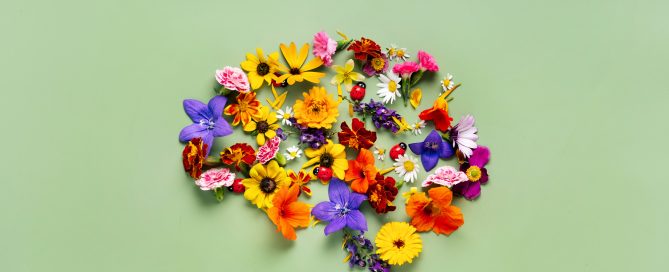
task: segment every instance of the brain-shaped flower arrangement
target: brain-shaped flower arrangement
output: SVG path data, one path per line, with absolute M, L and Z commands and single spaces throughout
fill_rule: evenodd
M 315 34 L 311 45 L 279 44 L 279 50 L 268 53 L 259 48 L 253 53 L 248 53 L 239 68 L 228 66 L 214 72 L 217 83 L 216 94 L 207 104 L 190 98 L 183 101 L 184 110 L 193 122 L 180 131 L 179 139 L 186 144 L 182 154 L 184 168 L 201 190 L 210 191 L 221 201 L 226 191 L 241 195 L 264 213 L 285 239 L 297 240 L 296 230 L 320 222 L 325 224 L 325 236 L 343 230 L 343 244 L 351 267 L 367 268 L 371 271 L 390 271 L 392 266 L 411 263 L 422 250 L 421 231 L 449 235 L 464 224 L 463 215 L 458 207 L 451 205 L 454 195 L 470 200 L 480 197 L 482 185 L 489 181 L 486 166 L 490 157 L 489 148 L 479 145 L 474 116 L 466 115 L 454 124 L 448 108 L 452 93 L 461 85 L 453 83 L 453 75 L 447 74 L 438 86 L 431 88 L 442 92 L 431 106 L 419 111 L 415 122 L 411 123 L 391 107 L 399 105 L 416 109 L 420 107 L 423 91 L 416 87 L 426 73 L 437 73 L 440 67 L 431 55 L 419 49 L 413 59 L 407 49 L 392 45 L 384 49 L 376 42 L 367 38 L 353 40 L 340 33 L 341 39 L 336 41 L 323 31 Z M 419 185 L 404 190 L 405 211 L 410 222 L 391 222 L 383 225 L 372 242 L 366 238 L 367 221 L 360 209 L 368 205 L 378 216 L 396 211 L 396 199 L 405 182 Z M 408 133 L 421 138 L 426 127 L 433 127 L 422 140 L 408 144 L 401 142 L 386 149 L 376 145 L 377 133 L 399 134 Z M 212 153 L 214 139 L 231 135 L 237 126 L 257 144 L 257 148 L 246 143 L 235 143 Z M 300 199 L 312 197 L 310 182 L 318 179 L 328 190 L 328 196 L 318 196 L 323 201 L 313 206 Z M 288 92 L 280 90 L 298 83 L 303 86 L 302 97 L 283 109 Z M 270 89 L 271 95 L 264 105 L 255 95 L 263 89 Z M 333 64 L 334 54 L 348 54 L 351 58 L 341 65 Z M 442 159 L 456 158 L 460 168 L 445 165 L 437 167 Z M 303 160 L 302 166 L 297 169 L 285 169 L 289 160 Z M 376 165 L 388 156 L 392 161 L 392 167 L 381 169 Z M 296 137 L 297 145 L 281 147 L 289 137 Z M 327 84 L 324 78 L 326 69 L 331 69 L 335 74 Z M 377 96 L 364 103 L 368 89 L 373 89 Z M 339 112 L 340 103 L 349 103 L 348 114 Z M 421 164 L 425 172 L 435 170 L 420 181 Z

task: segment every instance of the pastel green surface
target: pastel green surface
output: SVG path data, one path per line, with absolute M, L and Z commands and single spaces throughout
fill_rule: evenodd
M 314 32 L 341 30 L 353 37 L 368 36 L 385 45 L 395 43 L 413 52 L 422 48 L 435 55 L 443 71 L 424 87 L 424 109 L 436 95 L 438 78 L 450 71 L 463 86 L 450 104 L 455 121 L 468 112 L 476 116 L 482 144 L 492 147 L 491 180 L 478 201 L 455 201 L 465 214 L 465 225 L 449 237 L 423 234 L 424 251 L 417 260 L 399 271 L 660 271 L 667 266 L 668 225 L 666 172 L 667 90 L 666 79 L 669 39 L 666 1 L 420 1 L 287 1 L 262 3 L 255 1 L 7 1 L 0 3 L 0 81 L 3 153 L 0 198 L 0 271 L 345 271 L 340 234 L 323 237 L 323 225 L 299 231 L 297 242 L 284 241 L 267 218 L 240 196 L 228 194 L 221 204 L 208 193 L 199 191 L 183 172 L 180 163 L 181 144 L 177 140 L 178 131 L 189 122 L 180 105 L 183 98 L 206 100 L 212 96 L 213 71 L 225 65 L 236 65 L 256 47 L 277 51 L 279 42 L 309 42 Z M 382 222 L 406 219 L 401 198 L 397 200 L 399 210 L 388 216 L 376 217 L 366 208 L 372 238 Z M 326 198 L 326 188 L 315 181 L 313 203 Z M 398 141 L 383 131 L 379 145 L 388 146 Z M 368 97 L 374 97 L 376 79 L 368 79 Z M 417 113 L 394 105 L 413 122 Z M 216 149 L 238 140 L 231 137 L 219 140 Z M 335 60 L 341 65 L 347 57 L 342 55 Z M 343 110 L 340 120 L 350 118 Z M 423 137 L 406 137 L 409 142 Z

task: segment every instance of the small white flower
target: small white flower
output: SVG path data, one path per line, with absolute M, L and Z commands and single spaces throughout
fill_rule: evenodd
M 383 161 L 385 157 L 385 151 L 384 149 L 380 149 L 376 147 L 373 153 L 377 156 L 377 159 Z
M 406 182 L 413 183 L 417 179 L 419 170 L 418 163 L 417 159 L 407 154 L 403 155 L 400 155 L 397 160 L 393 165 L 395 166 L 395 172 Z
M 465 158 L 469 158 L 473 153 L 473 149 L 475 149 L 478 147 L 477 143 L 478 137 L 477 133 L 477 129 L 475 126 L 475 118 L 471 115 L 465 115 L 450 131 L 450 137 L 453 142 L 453 146 L 458 148 L 463 154 Z
M 379 77 L 380 83 L 377 83 L 377 87 L 382 88 L 376 93 L 381 97 L 384 104 L 393 103 L 397 97 L 401 97 L 400 90 L 401 86 L 399 83 L 401 79 L 398 75 L 394 74 L 392 71 L 388 71 L 386 75 L 380 74 Z
M 395 45 L 396 44 L 391 44 L 390 48 L 387 48 L 387 54 L 390 60 L 394 60 L 395 59 L 405 61 L 411 56 L 406 53 L 407 49 L 405 48 L 400 48 Z
M 284 157 L 288 160 L 292 160 L 301 157 L 303 152 L 296 146 L 292 146 L 287 148 L 285 154 L 284 152 Z
M 420 121 L 411 125 L 410 128 L 414 135 L 418 135 L 422 134 L 422 129 L 425 128 L 425 121 L 421 120 Z
M 280 120 L 281 120 L 282 124 L 285 125 L 292 126 L 292 122 L 289 119 L 293 117 L 293 111 L 291 107 L 286 107 L 286 109 L 285 111 L 280 109 L 277 111 L 276 118 Z
M 449 73 L 444 78 L 441 83 L 441 84 L 443 91 L 447 91 L 454 87 L 453 77 L 454 76 Z

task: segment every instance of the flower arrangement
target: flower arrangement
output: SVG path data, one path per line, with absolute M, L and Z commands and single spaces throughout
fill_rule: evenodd
M 452 93 L 459 87 L 449 73 L 438 83 L 417 88 L 425 73 L 438 73 L 440 68 L 434 56 L 422 50 L 412 51 L 392 44 L 385 49 L 371 38 L 351 39 L 339 32 L 340 40 L 333 39 L 325 31 L 314 34 L 311 44 L 282 43 L 268 54 L 259 48 L 245 56 L 238 67 L 228 65 L 214 72 L 214 79 L 218 84 L 215 94 L 207 104 L 194 99 L 184 99 L 183 108 L 191 122 L 179 133 L 179 140 L 186 144 L 181 154 L 184 170 L 199 189 L 212 192 L 217 200 L 222 201 L 226 191 L 240 195 L 264 213 L 285 239 L 296 240 L 298 230 L 323 224 L 325 236 L 343 231 L 343 246 L 349 266 L 374 271 L 387 271 L 415 260 L 424 249 L 420 233 L 427 232 L 450 235 L 465 223 L 461 209 L 452 204 L 455 197 L 471 201 L 481 196 L 481 186 L 489 181 L 490 148 L 478 144 L 478 132 L 473 115 L 466 115 L 454 124 L 448 108 Z M 391 222 L 384 224 L 371 241 L 365 212 L 378 215 L 401 212 L 406 214 L 406 222 Z M 433 90 L 439 95 L 431 105 L 408 117 L 417 119 L 411 124 L 393 108 L 396 101 L 403 100 L 405 107 L 419 108 L 424 90 Z M 389 147 L 382 146 L 376 139 L 384 133 L 401 134 L 417 139 L 408 144 L 401 142 Z M 286 99 L 289 86 L 301 89 L 302 96 L 283 108 Z M 375 83 L 377 97 L 364 101 L 368 83 Z M 321 82 L 329 70 L 334 74 L 329 83 L 337 87 L 336 94 Z M 264 104 L 256 95 L 264 89 L 270 88 L 272 97 Z M 312 186 L 327 186 L 328 196 L 312 194 Z M 345 118 L 340 109 L 341 103 L 349 103 L 349 118 Z M 215 138 L 231 139 L 222 147 L 215 148 Z M 336 63 L 336 54 L 347 54 L 345 63 Z M 441 161 L 456 158 L 457 165 L 440 165 Z M 386 157 L 391 159 L 390 168 L 379 167 Z M 288 164 L 293 161 L 301 161 L 299 169 L 291 169 Z M 404 184 L 416 182 L 421 185 L 402 190 Z M 293 138 L 298 144 L 282 147 L 289 138 Z M 319 180 L 324 185 L 312 185 L 313 180 Z M 397 208 L 403 201 L 405 205 L 404 211 Z M 249 136 L 246 141 L 239 141 L 244 134 Z M 233 140 L 231 136 L 236 130 L 238 134 Z M 427 127 L 426 136 L 420 136 Z

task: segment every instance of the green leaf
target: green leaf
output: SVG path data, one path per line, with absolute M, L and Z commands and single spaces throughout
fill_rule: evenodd
M 215 188 L 214 191 L 216 198 L 219 202 L 223 200 L 224 198 L 224 192 L 223 188 Z

